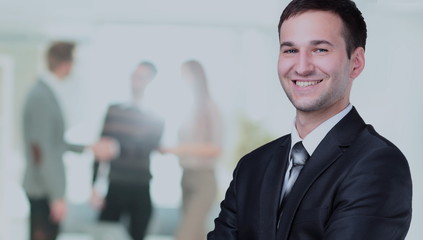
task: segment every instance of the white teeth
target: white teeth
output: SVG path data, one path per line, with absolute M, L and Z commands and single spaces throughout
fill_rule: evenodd
M 322 81 L 295 81 L 295 84 L 300 87 L 306 87 L 310 86 L 315 85 L 321 82 Z

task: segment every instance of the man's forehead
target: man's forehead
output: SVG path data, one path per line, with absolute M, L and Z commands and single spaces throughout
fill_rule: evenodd
M 342 22 L 342 20 L 340 16 L 332 11 L 320 10 L 305 10 L 307 11 L 302 11 L 292 15 L 283 21 L 281 28 L 288 22 L 288 23 L 306 18 L 311 18 L 315 19 L 314 21 L 309 23 L 311 23 L 315 22 L 319 19 L 322 19 L 322 16 L 325 16 L 325 18 Z
M 327 35 L 335 32 L 338 30 L 340 34 L 343 28 L 343 23 L 341 18 L 336 14 L 330 11 L 312 10 L 302 12 L 295 15 L 291 16 L 282 23 L 280 31 L 280 38 L 284 37 L 284 35 L 288 34 L 290 35 L 294 33 L 297 34 L 303 34 L 308 37 L 313 34 L 320 35 Z

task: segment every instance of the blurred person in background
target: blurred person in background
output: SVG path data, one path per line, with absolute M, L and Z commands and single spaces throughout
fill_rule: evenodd
M 56 42 L 51 44 L 47 52 L 47 59 L 48 71 L 40 77 L 32 87 L 26 97 L 23 113 L 23 137 L 26 160 L 26 167 L 23 184 L 24 189 L 28 197 L 30 208 L 30 240 L 55 240 L 60 230 L 60 223 L 66 215 L 67 208 L 65 198 L 66 186 L 65 169 L 62 157 L 65 151 L 83 152 L 87 148 L 93 151 L 98 160 L 106 160 L 115 155 L 113 141 L 105 138 L 90 147 L 65 143 L 64 136 L 66 128 L 61 98 L 64 88 L 63 83 L 71 73 L 73 65 L 73 57 L 75 44 L 70 42 Z
M 102 132 L 102 136 L 114 139 L 118 143 L 119 153 L 108 163 L 100 163 L 96 162 L 94 166 L 94 185 L 92 201 L 95 206 L 101 210 L 99 218 L 100 221 L 119 222 L 123 214 L 128 214 L 129 218 L 129 232 L 134 240 L 143 240 L 152 214 L 152 204 L 150 196 L 150 182 L 151 178 L 150 167 L 150 154 L 158 147 L 163 131 L 164 125 L 163 120 L 141 105 L 144 93 L 148 85 L 153 79 L 157 72 L 155 66 L 149 62 L 141 62 L 136 68 L 131 77 L 131 101 L 127 103 L 121 104 L 111 105 L 108 110 L 106 115 Z M 101 182 L 107 182 L 108 186 L 106 191 L 102 190 Z M 107 177 L 107 181 L 101 180 Z M 107 191 L 107 193 L 103 202 L 103 198 Z
M 177 240 L 201 240 L 206 238 L 206 226 L 208 214 L 215 201 L 217 190 L 217 185 L 215 175 L 215 169 L 216 161 L 221 152 L 222 144 L 222 121 L 216 104 L 211 98 L 204 69 L 200 63 L 195 60 L 184 62 L 181 69 L 182 73 L 182 77 L 188 84 L 193 95 L 193 110 L 181 127 L 179 131 L 179 142 L 177 146 L 173 147 L 165 147 L 161 148 L 161 152 L 174 154 L 179 157 L 181 167 L 183 168 L 182 183 L 182 219 L 175 236 Z

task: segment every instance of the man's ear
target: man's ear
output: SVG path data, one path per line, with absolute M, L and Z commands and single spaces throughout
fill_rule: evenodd
M 355 49 L 351 56 L 351 63 L 350 78 L 353 79 L 357 78 L 360 75 L 364 68 L 365 64 L 365 58 L 364 49 L 361 47 L 359 47 Z

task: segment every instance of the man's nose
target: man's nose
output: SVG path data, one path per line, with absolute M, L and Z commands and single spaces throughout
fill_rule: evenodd
M 301 52 L 298 56 L 297 62 L 295 68 L 295 72 L 300 76 L 307 76 L 314 72 L 314 65 L 312 59 L 312 55 L 309 53 L 305 52 Z

